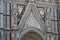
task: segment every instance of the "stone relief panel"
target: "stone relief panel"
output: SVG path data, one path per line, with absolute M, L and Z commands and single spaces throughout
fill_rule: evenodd
M 30 12 L 30 14 L 26 21 L 25 26 L 24 28 L 31 27 L 35 27 L 41 29 L 40 25 L 34 16 L 33 12 Z

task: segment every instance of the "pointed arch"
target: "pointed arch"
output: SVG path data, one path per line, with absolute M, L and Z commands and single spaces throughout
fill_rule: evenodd
M 23 32 L 21 32 L 21 34 L 20 34 L 20 40 L 22 40 L 23 37 L 28 33 L 30 32 L 33 32 L 39 35 L 42 40 L 45 40 L 46 39 L 46 35 L 44 34 L 44 32 L 42 32 L 42 31 L 36 28 L 32 27 L 26 29 Z M 44 35 L 43 34 L 44 34 Z
M 42 29 L 44 29 L 45 30 L 45 28 L 44 28 L 44 23 L 40 15 L 40 13 L 38 12 L 38 10 L 36 6 L 34 3 L 30 3 L 27 5 L 27 7 L 23 15 L 21 20 L 21 19 L 18 27 L 19 27 L 19 32 L 21 32 L 23 28 L 23 26 L 24 26 L 25 22 L 26 22 L 27 18 L 29 16 L 31 9 L 33 10 L 33 14 L 36 15 L 34 16 L 40 25 Z M 33 9 L 32 8 L 33 8 Z
M 20 38 L 26 34 L 26 33 L 30 31 L 30 30 L 35 32 L 41 36 L 43 40 L 45 39 L 46 34 L 45 30 L 46 30 L 44 23 L 40 15 L 40 13 L 39 13 L 37 8 L 35 4 L 33 3 L 29 3 L 27 6 L 27 7 L 22 17 L 22 20 L 21 18 L 18 28 L 19 26 L 19 30 L 20 36 L 19 34 Z M 33 29 L 33 27 L 29 28 L 28 26 L 28 28 L 24 30 L 23 27 L 24 29 L 24 25 L 27 19 L 27 18 L 30 14 L 31 8 L 33 11 L 34 16 L 40 25 L 43 30 L 42 29 L 43 33 L 39 30 L 41 29 L 37 30 L 39 29 L 34 27 Z M 44 36 L 44 34 L 45 34 L 45 35 Z

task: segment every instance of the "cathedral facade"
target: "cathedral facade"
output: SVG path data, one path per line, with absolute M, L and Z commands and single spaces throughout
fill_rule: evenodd
M 60 40 L 60 3 L 59 5 L 60 0 L 0 0 L 0 40 Z

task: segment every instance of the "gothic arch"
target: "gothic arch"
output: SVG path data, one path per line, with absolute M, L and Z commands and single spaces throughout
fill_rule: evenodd
M 39 13 L 37 8 L 35 4 L 33 3 L 29 3 L 27 6 L 27 7 L 23 15 L 21 20 L 20 21 L 18 26 L 19 28 L 19 32 L 21 32 L 25 23 L 27 18 L 30 14 L 31 9 L 33 10 L 33 14 L 36 16 L 34 16 L 40 25 L 43 30 L 46 30 L 46 28 L 43 21 L 41 16 L 40 13 Z M 32 8 L 33 8 L 34 9 L 32 9 Z
M 22 40 L 23 39 L 25 35 L 28 36 L 25 34 L 31 33 L 32 32 L 38 34 L 36 35 L 40 35 L 38 36 L 42 39 L 40 40 L 45 40 L 45 35 L 46 37 L 45 33 L 38 29 L 34 27 L 29 27 L 31 28 L 27 28 L 22 31 L 20 35 L 20 40 Z
M 45 30 L 46 30 L 46 28 L 43 21 L 43 22 L 39 12 L 38 12 L 38 10 L 36 6 L 34 3 L 30 3 L 27 5 L 27 7 L 22 17 L 21 21 L 20 22 L 18 27 L 19 27 L 19 33 L 21 34 L 19 36 L 21 37 L 18 39 L 23 40 L 21 38 L 23 38 L 24 35 L 32 31 L 36 33 L 42 38 L 42 40 L 45 40 L 46 33 Z M 33 10 L 34 17 L 36 18 L 37 21 L 37 20 L 41 27 L 42 27 L 42 30 L 39 29 L 34 27 L 28 27 L 26 29 L 23 29 L 24 28 L 24 25 L 26 22 L 27 17 L 30 15 L 31 8 Z M 32 8 L 33 8 L 33 9 Z

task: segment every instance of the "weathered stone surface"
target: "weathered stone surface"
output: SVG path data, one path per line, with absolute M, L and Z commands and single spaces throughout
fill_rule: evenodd
M 28 33 L 24 36 L 22 40 L 43 40 L 41 38 L 37 33 L 33 32 L 30 32 Z

